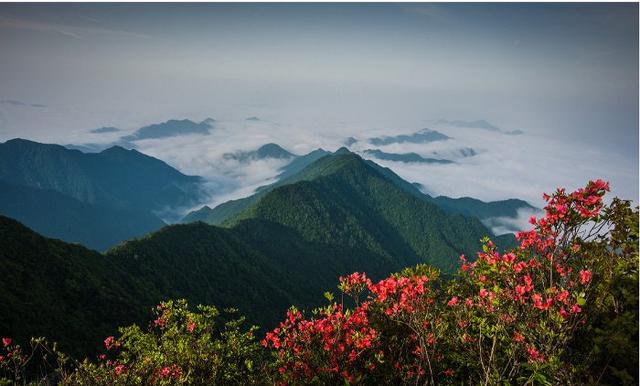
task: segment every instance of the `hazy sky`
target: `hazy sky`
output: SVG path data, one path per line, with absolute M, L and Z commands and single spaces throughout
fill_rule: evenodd
M 309 139 L 309 144 L 289 143 L 290 147 L 304 148 L 323 143 L 317 136 L 359 133 L 367 130 L 412 132 L 437 119 L 485 119 L 507 130 L 521 129 L 527 133 L 515 142 L 525 151 L 547 153 L 549 149 L 536 149 L 526 145 L 530 137 L 554 139 L 554 151 L 574 156 L 557 167 L 571 169 L 583 154 L 600 154 L 612 171 L 628 173 L 626 193 L 637 198 L 638 130 L 638 4 L 503 4 L 392 4 L 0 4 L 0 141 L 15 137 L 62 143 L 89 141 L 88 130 L 103 126 L 115 126 L 127 130 L 172 118 L 213 118 L 232 123 L 253 115 L 275 123 L 261 139 L 288 137 L 292 131 L 307 133 L 296 137 Z M 593 159 L 586 159 L 584 169 L 598 167 Z M 489 148 L 493 145 L 479 143 L 476 147 Z

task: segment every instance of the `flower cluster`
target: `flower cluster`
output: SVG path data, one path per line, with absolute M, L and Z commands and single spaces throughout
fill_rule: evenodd
M 551 196 L 546 195 L 545 217 L 532 220 L 533 230 L 518 233 L 519 248 L 501 253 L 487 237 L 476 259 L 468 260 L 463 254 L 457 280 L 437 285 L 430 275 L 416 271 L 393 275 L 374 284 L 364 273 L 355 273 L 340 278 L 339 290 L 356 299 L 354 308 L 345 310 L 342 304 L 334 303 L 319 310 L 315 317 L 306 320 L 300 311 L 292 309 L 279 327 L 267 333 L 261 344 L 274 350 L 279 376 L 286 384 L 320 379 L 324 382 L 352 383 L 378 379 L 395 379 L 400 382 L 454 383 L 469 379 L 483 379 L 485 383 L 499 382 L 506 375 L 524 371 L 557 373 L 561 368 L 559 359 L 566 344 L 584 320 L 583 308 L 587 306 L 594 274 L 588 262 L 581 258 L 581 244 L 594 235 L 585 229 L 589 223 L 597 224 L 604 205 L 602 197 L 609 188 L 607 183 L 597 180 L 569 194 L 560 188 Z M 368 294 L 361 303 L 357 298 L 364 293 Z

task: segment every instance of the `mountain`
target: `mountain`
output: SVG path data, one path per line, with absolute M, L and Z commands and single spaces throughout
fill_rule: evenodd
M 0 308 L 0 336 L 12 336 L 16 342 L 27 343 L 31 336 L 46 336 L 61 343 L 63 351 L 85 354 L 90 351 L 95 351 L 104 337 L 113 334 L 115 326 L 144 320 L 145 312 L 149 305 L 138 297 L 142 293 L 133 286 L 128 275 L 108 258 L 84 247 L 42 237 L 14 220 L 0 216 Z
M 255 204 L 225 221 L 224 225 L 233 226 L 243 220 L 255 218 L 277 223 L 295 230 L 307 241 L 325 243 L 335 248 L 335 253 L 340 255 L 343 247 L 353 248 L 371 259 L 373 254 L 381 257 L 378 265 L 392 268 L 405 266 L 421 262 L 427 262 L 449 272 L 457 263 L 457 255 L 478 247 L 479 238 L 491 234 L 478 219 L 457 215 L 449 215 L 438 207 L 407 192 L 358 156 L 347 151 L 347 154 L 340 154 L 324 157 L 305 168 L 296 178 L 297 182 L 277 187 L 265 195 Z
M 127 141 L 133 141 L 145 139 L 149 139 L 162 138 L 188 134 L 208 134 L 210 129 L 213 128 L 214 119 L 208 118 L 201 122 L 197 123 L 187 119 L 179 120 L 172 119 L 162 123 L 148 125 L 139 129 L 131 135 L 122 137 L 121 139 Z
M 358 140 L 356 138 L 352 137 L 347 137 L 349 138 L 345 139 L 344 144 L 345 146 L 349 147 L 358 142 Z
M 200 222 L 168 226 L 138 239 L 124 242 L 101 255 L 83 247 L 45 238 L 8 218 L 0 217 L 0 300 L 3 312 L 0 316 L 0 334 L 13 336 L 22 341 L 31 335 L 47 335 L 79 350 L 90 350 L 117 326 L 139 320 L 143 312 L 164 298 L 187 298 L 192 304 L 203 303 L 238 307 L 251 321 L 267 328 L 273 327 L 291 303 L 305 310 L 316 305 L 321 293 L 335 288 L 338 276 L 362 270 L 376 280 L 408 266 L 423 262 L 432 264 L 450 273 L 457 265 L 459 254 L 464 253 L 471 257 L 478 248 L 480 238 L 491 233 L 478 219 L 447 212 L 428 200 L 412 185 L 392 172 L 343 149 L 311 163 L 289 179 L 289 183 L 273 187 L 250 205 L 232 215 L 221 228 Z
M 240 151 L 233 153 L 227 153 L 223 154 L 223 158 L 228 159 L 232 159 L 243 162 L 266 159 L 290 159 L 296 156 L 274 143 L 264 144 L 258 149 L 251 151 Z
M 89 131 L 90 133 L 97 134 L 112 133 L 116 133 L 121 130 L 116 127 L 109 126 L 107 127 L 100 127 L 96 129 L 90 130 Z
M 65 148 L 73 150 L 78 150 L 84 153 L 98 153 L 108 149 L 115 146 L 123 148 L 129 150 L 137 149 L 137 145 L 133 142 L 126 141 L 119 138 L 118 140 L 106 143 L 94 143 L 72 144 L 68 144 L 64 145 Z
M 447 140 L 451 138 L 437 131 L 428 129 L 424 129 L 420 131 L 412 134 L 406 135 L 386 136 L 370 138 L 369 142 L 376 146 L 381 146 L 396 143 L 423 143 Z
M 389 169 L 367 160 L 368 165 L 383 175 L 399 188 L 424 201 L 436 204 L 449 213 L 460 214 L 476 217 L 482 220 L 500 217 L 517 217 L 518 209 L 536 209 L 522 200 L 512 199 L 487 203 L 479 200 L 469 198 L 457 199 L 441 196 L 436 199 L 423 193 L 416 185 L 406 181 Z M 319 149 L 306 155 L 297 158 L 284 168 L 282 173 L 276 183 L 258 188 L 256 192 L 250 196 L 225 202 L 212 209 L 207 206 L 188 214 L 181 222 L 201 221 L 216 225 L 222 224 L 226 220 L 236 215 L 258 201 L 267 193 L 278 187 L 296 182 L 304 178 L 300 174 L 307 166 L 325 156 L 334 154 L 323 150 Z M 335 154 L 352 154 L 345 148 L 340 148 Z
M 166 225 L 163 221 L 152 214 L 147 212 L 133 209 L 121 209 L 85 203 L 53 190 L 36 188 L 18 185 L 12 185 L 0 179 L 0 213 L 17 220 L 43 235 L 71 242 L 75 242 L 96 250 L 104 250 L 125 240 L 140 236 L 157 230 Z
M 467 147 L 462 148 L 449 150 L 432 151 L 434 152 L 430 153 L 438 157 L 443 157 L 448 158 L 446 157 L 457 158 L 464 158 L 476 156 L 479 152 L 473 148 Z
M 295 176 L 310 164 L 331 153 L 322 149 L 318 149 L 302 156 L 294 156 L 291 162 L 281 168 L 278 177 L 278 181 L 272 184 L 260 187 L 256 191 L 253 195 L 243 198 L 228 201 L 219 205 L 212 209 L 207 206 L 205 206 L 198 210 L 188 213 L 180 222 L 187 222 L 202 221 L 210 224 L 217 225 L 221 224 L 224 220 L 243 210 L 259 200 L 265 194 L 277 187 L 295 181 Z
M 83 202 L 109 207 L 134 209 L 145 211 L 164 211 L 168 208 L 192 205 L 199 199 L 201 178 L 182 174 L 162 161 L 133 150 L 126 150 L 120 147 L 112 147 L 99 153 L 84 153 L 57 145 L 43 144 L 21 139 L 14 139 L 0 144 L 0 179 L 8 183 L 42 189 L 54 190 Z
M 410 163 L 417 163 L 440 164 L 450 164 L 455 162 L 449 160 L 443 159 L 427 158 L 423 157 L 418 154 L 413 152 L 407 153 L 390 153 L 384 152 L 378 149 L 368 149 L 363 151 L 364 154 L 374 157 L 381 160 Z
M 518 210 L 525 209 L 533 211 L 537 209 L 525 201 L 517 199 L 510 199 L 491 202 L 486 202 L 476 199 L 468 197 L 456 198 L 451 198 L 444 196 L 440 196 L 432 199 L 432 201 L 450 213 L 454 213 L 477 217 L 481 219 L 486 219 L 494 217 L 517 217 Z

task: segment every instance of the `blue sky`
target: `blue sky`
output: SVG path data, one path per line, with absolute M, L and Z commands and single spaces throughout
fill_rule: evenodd
M 103 126 L 115 126 L 127 130 L 172 118 L 203 119 L 208 116 L 230 122 L 256 115 L 280 125 L 271 127 L 272 137 L 289 136 L 284 127 L 314 134 L 364 130 L 412 130 L 438 119 L 485 119 L 505 129 L 551 138 L 574 155 L 582 148 L 623 157 L 610 165 L 611 169 L 624 169 L 637 176 L 626 182 L 637 198 L 638 130 L 638 4 L 552 3 L 520 4 L 493 3 L 293 4 L 86 4 L 0 4 L 0 141 L 19 136 L 38 140 L 63 143 L 85 141 L 89 130 Z M 574 159 L 559 167 L 571 168 Z

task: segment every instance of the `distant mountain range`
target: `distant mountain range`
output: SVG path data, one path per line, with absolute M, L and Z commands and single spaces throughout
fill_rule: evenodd
M 242 162 L 265 159 L 290 159 L 296 156 L 274 143 L 269 143 L 262 146 L 256 150 L 250 151 L 239 151 L 232 153 L 227 153 L 223 154 L 223 158 L 228 159 L 233 159 Z
M 416 163 L 439 164 L 450 164 L 455 162 L 446 159 L 426 158 L 418 154 L 413 152 L 407 153 L 392 153 L 384 152 L 378 149 L 368 149 L 361 152 L 364 154 L 382 160 L 409 163 Z
M 438 157 L 465 158 L 476 156 L 479 153 L 476 149 L 468 147 L 463 148 L 448 150 L 433 151 L 431 154 Z
M 279 187 L 297 182 L 302 178 L 301 171 L 310 164 L 321 158 L 329 155 L 352 154 L 347 148 L 340 148 L 335 154 L 322 149 L 318 149 L 304 156 L 294 156 L 293 160 L 281 169 L 281 173 L 275 183 L 258 188 L 254 194 L 243 198 L 228 201 L 213 208 L 206 206 L 189 213 L 181 220 L 186 223 L 200 221 L 215 225 L 219 225 L 254 204 L 271 191 Z M 476 217 L 483 220 L 495 217 L 507 217 L 516 218 L 520 209 L 535 210 L 528 202 L 516 199 L 501 200 L 487 203 L 480 200 L 468 198 L 453 199 L 445 196 L 434 198 L 425 194 L 415 185 L 405 181 L 388 168 L 384 168 L 370 161 L 364 161 L 389 178 L 398 186 L 419 198 L 434 203 L 450 213 L 462 214 Z
M 92 133 L 97 134 L 110 133 L 115 132 L 119 132 L 120 130 L 120 129 L 113 127 L 101 127 L 89 131 Z
M 121 138 L 122 140 L 129 141 L 135 141 L 145 139 L 152 139 L 169 137 L 188 134 L 208 134 L 210 130 L 215 122 L 212 118 L 207 118 L 201 122 L 197 123 L 187 119 L 179 120 L 172 119 L 162 123 L 148 125 L 141 128 L 132 134 Z
M 318 149 L 302 156 L 294 156 L 291 162 L 281 168 L 278 177 L 278 181 L 272 184 L 258 188 L 254 194 L 250 196 L 225 202 L 212 209 L 208 205 L 196 210 L 189 213 L 182 219 L 183 223 L 198 221 L 202 221 L 214 225 L 218 225 L 228 218 L 238 213 L 257 201 L 266 194 L 277 187 L 297 181 L 296 175 L 309 165 L 319 159 L 332 153 L 322 149 Z
M 285 183 L 263 188 L 246 204 L 229 211 L 221 228 L 200 222 L 167 226 L 142 238 L 123 243 L 102 255 L 79 246 L 41 237 L 13 220 L 0 216 L 0 304 L 4 312 L 0 315 L 0 334 L 9 331 L 19 340 L 34 335 L 46 335 L 61 342 L 63 347 L 88 352 L 118 324 L 137 322 L 147 309 L 161 299 L 185 297 L 192 303 L 215 304 L 220 307 L 239 307 L 253 322 L 271 328 L 290 304 L 305 308 L 317 305 L 318 295 L 335 287 L 337 276 L 363 270 L 376 279 L 405 267 L 423 262 L 437 266 L 445 272 L 454 270 L 462 253 L 472 257 L 481 237 L 492 234 L 478 218 L 454 213 L 460 207 L 447 211 L 391 171 L 342 148 L 333 154 L 320 155 L 322 150 L 295 159 L 302 163 L 318 157 L 294 173 L 290 170 Z M 493 238 L 502 246 L 513 245 L 511 236 Z
M 87 203 L 54 190 L 33 188 L 28 186 L 10 184 L 0 179 L 0 214 L 8 216 L 26 224 L 31 228 L 47 236 L 81 244 L 99 250 L 104 250 L 122 241 L 143 235 L 159 229 L 167 224 L 149 212 L 133 209 L 126 209 Z
M 428 129 L 424 129 L 420 131 L 412 134 L 405 134 L 393 136 L 385 136 L 369 138 L 369 143 L 376 146 L 382 146 L 397 143 L 423 143 L 448 140 L 452 138 L 437 131 Z
M 128 149 L 137 149 L 136 141 L 147 139 L 158 139 L 193 134 L 209 134 L 210 130 L 214 128 L 215 120 L 210 117 L 198 123 L 188 119 L 177 120 L 173 119 L 160 123 L 151 124 L 140 128 L 130 135 L 121 136 L 117 140 L 108 142 L 100 142 L 76 144 L 69 144 L 65 145 L 68 149 L 79 150 L 83 152 L 97 153 L 112 147 L 116 146 Z M 101 127 L 94 129 L 88 131 L 93 134 L 107 134 L 123 131 L 115 127 Z
M 73 242 L 81 242 L 92 248 L 103 249 L 125 239 L 132 238 L 157 229 L 165 224 L 155 213 L 166 212 L 167 208 L 195 205 L 201 196 L 201 178 L 182 174 L 162 161 L 133 150 L 113 147 L 98 153 L 84 153 L 57 145 L 42 144 L 21 139 L 16 139 L 0 144 L 0 180 L 5 188 L 2 194 L 6 201 L 0 204 L 0 212 L 19 219 L 43 234 Z

